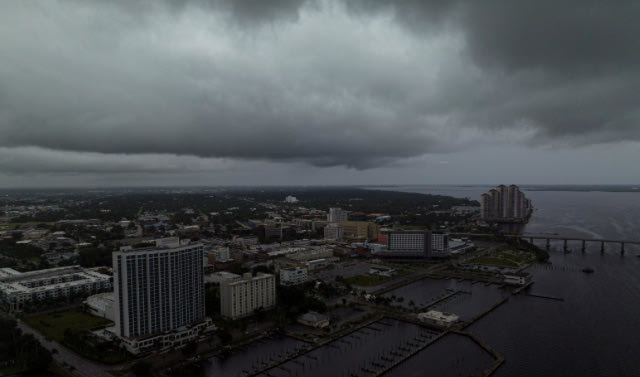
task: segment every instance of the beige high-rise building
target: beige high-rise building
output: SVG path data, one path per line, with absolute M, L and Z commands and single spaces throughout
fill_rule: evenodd
M 373 240 L 377 239 L 377 226 L 375 223 L 362 221 L 345 221 L 340 224 L 343 229 L 343 234 L 345 239 L 350 240 Z
M 247 273 L 242 276 L 244 277 L 220 283 L 220 292 L 221 314 L 225 317 L 235 319 L 245 317 L 253 314 L 257 308 L 267 310 L 273 308 L 276 302 L 276 280 L 274 275 L 262 273 L 258 273 L 254 278 L 251 273 Z
M 531 200 L 526 198 L 525 196 L 516 185 L 505 186 L 500 184 L 497 188 L 489 190 L 487 193 L 481 195 L 481 219 L 488 221 L 522 221 L 528 217 L 532 210 Z

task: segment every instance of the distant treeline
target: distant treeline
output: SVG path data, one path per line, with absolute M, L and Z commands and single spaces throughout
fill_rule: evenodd
M 179 212 L 185 208 L 193 208 L 198 213 L 222 212 L 232 207 L 237 207 L 235 216 L 240 218 L 248 216 L 259 218 L 263 212 L 269 210 L 257 205 L 261 203 L 277 203 L 284 204 L 285 197 L 289 195 L 296 196 L 300 202 L 295 205 L 325 210 L 331 207 L 342 207 L 353 212 L 378 213 L 397 215 L 410 212 L 449 208 L 461 205 L 479 206 L 478 201 L 445 196 L 343 187 L 320 188 L 314 187 L 279 187 L 259 188 L 231 188 L 212 190 L 193 190 L 172 192 L 167 190 L 154 192 L 149 190 L 139 191 L 130 191 L 70 192 L 63 194 L 51 195 L 39 194 L 46 197 L 49 204 L 58 204 L 64 211 L 43 211 L 33 215 L 14 218 L 14 222 L 54 221 L 64 219 L 98 218 L 107 221 L 117 221 L 123 218 L 131 219 L 146 211 L 155 212 Z M 22 198 L 11 203 L 29 204 L 30 200 Z M 39 201 L 38 194 L 32 193 L 30 199 Z

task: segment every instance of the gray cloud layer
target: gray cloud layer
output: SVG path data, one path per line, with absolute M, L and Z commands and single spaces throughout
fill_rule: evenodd
M 552 2 L 540 1 L 494 2 L 460 1 L 331 1 L 309 0 L 251 1 L 247 0 L 106 2 L 26 1 L 0 1 L 0 141 L 6 161 L 9 154 L 31 161 L 23 169 L 38 170 L 117 171 L 131 154 L 177 156 L 302 162 L 318 166 L 369 168 L 428 153 L 448 152 L 497 140 L 534 145 L 581 145 L 639 139 L 640 63 L 640 6 L 634 2 Z M 142 157 L 128 168 L 154 172 L 157 159 Z M 110 154 L 113 160 L 94 159 L 74 164 L 79 152 Z M 36 165 L 52 152 L 70 154 L 53 165 Z

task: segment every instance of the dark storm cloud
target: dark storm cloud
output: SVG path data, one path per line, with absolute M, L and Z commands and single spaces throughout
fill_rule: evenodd
M 392 12 L 396 20 L 418 33 L 436 29 L 448 24 L 464 31 L 471 54 L 481 65 L 494 65 L 498 68 L 516 69 L 537 68 L 574 74 L 586 68 L 593 74 L 602 73 L 610 69 L 619 69 L 625 67 L 636 67 L 640 62 L 640 3 L 633 1 L 609 1 L 590 0 L 568 1 L 537 0 L 499 1 L 413 0 L 354 0 L 345 2 L 350 10 L 356 13 L 372 14 L 388 11 Z
M 8 1 L 0 3 L 0 44 L 4 53 L 0 67 L 0 145 L 5 147 L 4 155 L 31 153 L 44 160 L 45 154 L 11 149 L 30 146 L 70 153 L 69 158 L 58 156 L 52 170 L 61 169 L 64 163 L 83 173 L 95 165 L 97 171 L 117 171 L 123 159 L 100 165 L 101 158 L 85 158 L 81 165 L 71 163 L 81 153 L 168 155 L 309 163 L 318 166 L 369 168 L 428 153 L 446 152 L 495 140 L 540 145 L 579 145 L 640 139 L 639 115 L 640 60 L 640 5 L 632 2 L 521 2 L 360 0 L 348 1 L 290 0 L 268 1 L 233 0 L 163 1 L 129 2 Z M 143 157 L 130 169 L 154 169 L 158 168 Z
M 72 152 L 49 150 L 35 147 L 13 148 L 0 148 L 0 172 L 12 175 L 33 174 L 74 174 L 93 173 L 112 174 L 153 173 L 216 172 L 226 171 L 231 168 L 230 162 L 222 159 L 208 160 L 190 156 L 184 156 L 148 154 L 123 155 L 119 154 L 103 154 L 91 152 Z

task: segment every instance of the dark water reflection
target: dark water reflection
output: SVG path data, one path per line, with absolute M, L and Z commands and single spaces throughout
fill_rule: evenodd
M 494 285 L 486 285 L 482 283 L 473 283 L 469 281 L 461 281 L 454 279 L 424 279 L 411 284 L 386 293 L 384 296 L 388 297 L 395 296 L 405 298 L 400 304 L 394 304 L 410 308 L 410 301 L 414 301 L 414 307 L 423 310 L 435 310 L 454 313 L 464 320 L 469 320 L 492 306 L 502 298 L 509 295 L 508 291 L 499 289 Z M 444 299 L 432 305 L 428 305 L 440 299 Z M 457 293 L 449 297 L 444 298 L 456 292 Z

